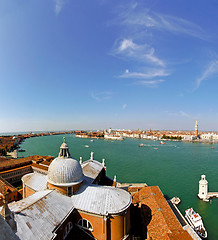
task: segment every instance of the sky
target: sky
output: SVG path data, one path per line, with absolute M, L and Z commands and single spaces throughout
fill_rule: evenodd
M 212 0 L 193 0 L 189 1 L 175 0 L 72 0 L 0 0 L 0 132 L 41 131 L 84 129 L 99 129 L 112 128 L 116 129 L 193 130 L 197 119 L 200 131 L 218 131 L 218 1 Z

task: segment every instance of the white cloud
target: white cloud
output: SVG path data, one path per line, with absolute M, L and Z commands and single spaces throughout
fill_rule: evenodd
M 218 74 L 218 60 L 213 60 L 215 61 L 211 61 L 203 73 L 201 77 L 196 80 L 196 87 L 195 89 L 199 88 L 202 82 L 203 81 L 208 79 L 212 77 L 213 76 Z
M 121 43 L 119 47 L 119 52 L 121 52 L 127 49 L 133 49 L 134 50 L 138 48 L 138 47 L 135 43 L 134 44 L 132 40 L 128 39 L 124 39 Z
M 154 55 L 155 50 L 153 49 L 155 48 L 151 48 L 149 52 L 150 53 L 148 53 L 145 55 L 147 59 L 156 64 L 160 66 L 165 66 L 165 63 L 157 57 Z
M 208 36 L 205 33 L 201 27 L 196 24 L 185 19 L 173 16 L 161 14 L 152 11 L 148 9 L 144 8 L 140 6 L 136 9 L 131 8 L 131 6 L 127 8 L 124 11 L 128 12 L 128 14 L 121 13 L 120 16 L 121 22 L 126 25 L 130 28 L 134 28 L 133 27 L 145 32 L 147 29 L 151 29 L 171 32 L 172 33 L 177 34 L 179 33 L 206 40 L 208 40 Z
M 66 0 L 54 0 L 55 6 L 55 11 L 56 15 L 58 15 L 66 3 Z
M 191 117 L 189 114 L 183 111 L 175 112 L 170 112 L 166 111 L 166 113 L 170 116 L 177 116 L 189 118 Z
M 145 79 L 149 79 L 157 77 L 162 77 L 170 75 L 170 73 L 164 69 L 156 69 L 152 68 L 150 69 L 149 69 L 145 72 L 131 72 L 127 69 L 124 73 L 119 76 L 121 78 L 128 78 Z
M 164 61 L 159 58 L 156 56 L 155 55 L 155 49 L 150 47 L 148 44 L 138 44 L 131 39 L 125 38 L 121 40 L 116 42 L 115 46 L 112 52 L 113 55 L 124 57 L 126 58 L 127 57 L 131 60 L 136 60 L 136 61 L 149 63 L 151 65 L 161 66 L 164 67 L 165 65 Z
M 137 81 L 133 84 L 140 85 L 142 85 L 148 87 L 154 88 L 158 87 L 159 84 L 165 81 L 161 79 L 157 80 L 149 80 L 151 81 L 145 80 Z
M 107 100 L 111 99 L 114 94 L 113 92 L 105 91 L 103 92 L 95 92 L 97 93 L 92 92 L 91 95 L 91 96 L 94 100 L 99 101 Z
M 187 113 L 183 111 L 180 111 L 181 116 L 188 117 L 189 117 L 191 116 Z

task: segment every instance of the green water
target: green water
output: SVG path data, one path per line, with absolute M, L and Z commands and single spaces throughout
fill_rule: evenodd
M 108 141 L 101 139 L 97 139 L 92 142 L 88 139 L 84 139 L 76 138 L 72 135 L 66 135 L 66 141 L 70 149 L 71 156 L 77 160 L 81 156 L 85 160 L 89 159 L 91 150 L 94 152 L 94 158 L 100 162 L 105 157 L 107 169 L 107 175 L 113 178 L 116 174 L 118 182 L 131 182 L 133 183 L 144 182 L 150 185 L 158 185 L 165 196 L 171 199 L 174 195 L 179 196 L 182 202 L 178 207 L 183 214 L 186 208 L 193 207 L 202 216 L 205 226 L 208 232 L 208 240 L 218 240 L 218 232 L 216 228 L 218 227 L 218 198 L 212 199 L 212 203 L 204 202 L 197 198 L 198 190 L 198 182 L 202 174 L 205 174 L 209 183 L 209 191 L 218 191 L 218 176 L 217 172 L 218 166 L 218 144 L 214 144 L 215 149 L 209 148 L 213 145 L 198 143 L 172 142 L 168 142 L 164 145 L 159 144 L 159 141 L 132 139 L 126 139 L 123 141 Z M 51 155 L 56 157 L 59 152 L 59 148 L 63 140 L 63 135 L 55 135 L 26 139 L 21 147 L 27 151 L 18 154 L 25 156 L 34 155 Z M 146 146 L 138 147 L 141 142 Z M 84 146 L 89 144 L 89 149 Z

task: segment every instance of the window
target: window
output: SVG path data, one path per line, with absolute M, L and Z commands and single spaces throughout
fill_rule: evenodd
M 93 228 L 91 224 L 88 220 L 84 219 L 80 219 L 78 222 L 78 225 L 83 228 L 88 230 L 93 231 Z
M 67 192 L 68 190 L 68 196 L 71 196 L 72 194 L 72 187 L 68 187 Z
M 72 222 L 68 222 L 68 223 L 65 228 L 64 233 L 64 237 L 62 238 L 66 239 L 66 238 L 70 232 L 73 227 L 73 226 Z

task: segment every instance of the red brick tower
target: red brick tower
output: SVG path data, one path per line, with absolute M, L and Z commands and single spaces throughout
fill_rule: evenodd
M 197 139 L 198 137 L 198 124 L 196 120 L 195 127 L 195 135 Z

